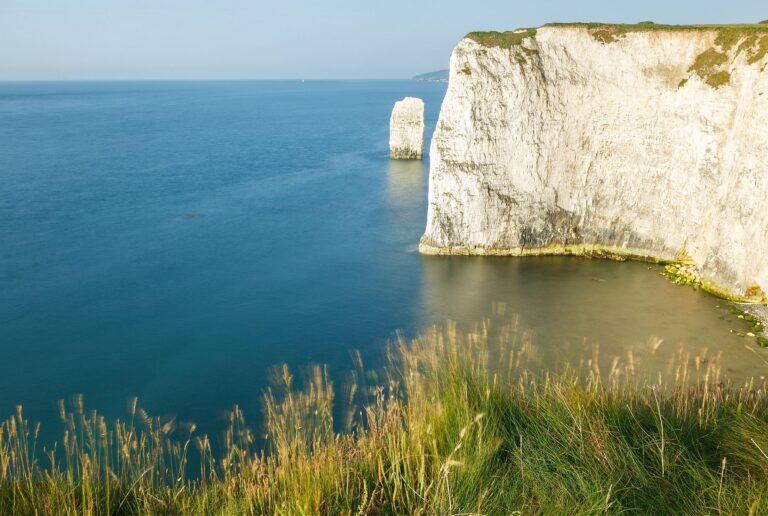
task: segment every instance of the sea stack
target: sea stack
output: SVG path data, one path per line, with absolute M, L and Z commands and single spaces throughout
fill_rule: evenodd
M 420 249 L 429 254 L 526 255 L 583 255 L 684 263 L 697 269 L 704 289 L 734 300 L 766 303 L 768 283 L 768 28 L 735 26 L 683 27 L 560 24 L 506 33 L 471 33 L 453 50 L 448 88 L 431 144 L 428 221 Z
M 424 134 L 425 127 L 424 120 L 424 103 L 420 98 L 408 97 L 395 103 L 390 120 L 390 156 L 394 159 L 404 159 L 421 160 L 423 156 Z

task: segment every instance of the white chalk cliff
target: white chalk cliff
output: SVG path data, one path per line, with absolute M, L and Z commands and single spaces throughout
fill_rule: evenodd
M 768 284 L 768 28 L 655 28 L 616 26 L 554 25 L 515 33 L 473 33 L 460 42 L 451 55 L 449 85 L 431 145 L 428 222 L 420 247 L 423 253 L 501 255 L 572 254 L 696 263 L 705 288 L 727 297 L 764 303 Z
M 422 159 L 423 154 L 425 125 L 424 120 L 424 102 L 420 99 L 412 97 L 407 97 L 395 103 L 390 120 L 390 156 L 394 159 Z

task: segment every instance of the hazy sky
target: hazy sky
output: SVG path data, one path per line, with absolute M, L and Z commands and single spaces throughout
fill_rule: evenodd
M 0 0 L 0 80 L 13 79 L 336 78 L 401 78 L 446 67 L 452 46 L 470 30 L 508 30 L 525 26 L 536 26 L 551 21 L 589 21 L 634 22 L 645 20 L 668 23 L 717 23 L 756 22 L 768 18 L 767 0 L 645 0 L 639 3 L 610 0 L 541 0 L 534 2 L 463 0 L 422 1 L 385 0 Z

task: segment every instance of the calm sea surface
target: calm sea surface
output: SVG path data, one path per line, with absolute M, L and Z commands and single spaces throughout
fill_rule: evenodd
M 284 361 L 296 366 L 321 361 L 340 371 L 349 365 L 351 348 L 373 355 L 398 328 L 410 334 L 431 322 L 454 319 L 465 325 L 488 316 L 493 302 L 501 302 L 532 332 L 549 360 L 564 360 L 598 344 L 602 352 L 644 357 L 651 337 L 663 338 L 659 352 L 645 361 L 647 368 L 663 368 L 676 349 L 723 354 L 723 370 L 737 378 L 766 373 L 768 355 L 749 338 L 736 337 L 730 330 L 749 331 L 715 299 L 692 289 L 674 286 L 646 265 L 559 258 L 506 259 L 419 256 L 416 247 L 425 223 L 428 163 L 390 162 L 387 149 L 389 112 L 395 100 L 409 94 L 426 101 L 428 132 L 433 130 L 446 85 L 391 81 L 295 82 L 228 82 L 0 83 L 0 416 L 10 415 L 20 402 L 31 418 L 50 425 L 57 419 L 56 401 L 83 392 L 87 404 L 113 416 L 123 416 L 126 399 L 135 395 L 152 414 L 170 414 L 211 427 L 236 402 L 253 415 L 270 366 Z

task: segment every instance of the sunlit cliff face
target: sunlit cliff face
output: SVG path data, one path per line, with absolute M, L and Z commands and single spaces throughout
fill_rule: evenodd
M 450 83 L 430 150 L 429 220 L 421 244 L 422 253 L 519 255 L 568 254 L 678 261 L 695 264 L 704 287 L 724 296 L 764 302 L 768 284 L 768 64 L 768 34 L 714 29 L 602 31 L 584 26 L 548 26 L 503 38 L 469 37 L 457 44 L 451 59 Z

